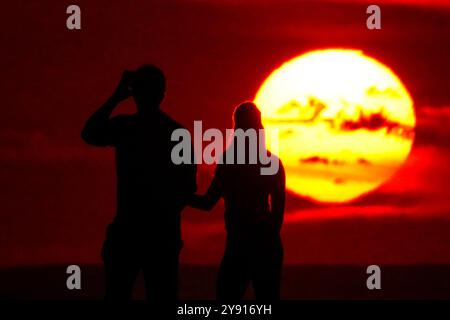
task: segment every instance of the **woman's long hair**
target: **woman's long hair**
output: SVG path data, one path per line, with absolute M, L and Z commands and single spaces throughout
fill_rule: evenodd
M 256 157 L 258 164 L 259 162 L 259 152 L 267 152 L 265 142 L 264 128 L 262 122 L 261 117 L 261 113 L 257 107 L 252 101 L 247 101 L 242 103 L 236 107 L 233 113 L 233 127 L 234 131 L 227 151 L 229 151 L 232 147 L 234 151 L 234 160 L 236 160 L 238 150 L 236 150 L 236 143 L 237 139 L 236 134 L 236 130 L 242 129 L 245 133 L 248 129 L 254 129 L 256 133 L 256 141 L 257 147 L 255 151 L 257 152 Z M 249 161 L 249 152 L 252 152 L 248 139 L 246 139 L 245 147 L 246 163 L 250 162 Z
M 244 129 L 242 130 L 253 129 L 258 130 L 264 128 L 262 124 L 261 117 L 261 113 L 257 107 L 253 102 L 248 101 L 241 104 L 236 107 L 233 113 L 233 125 L 234 129 Z

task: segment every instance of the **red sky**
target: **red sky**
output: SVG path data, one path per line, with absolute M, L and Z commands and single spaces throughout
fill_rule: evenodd
M 190 129 L 194 120 L 204 120 L 204 127 L 228 128 L 231 124 L 230 113 L 237 103 L 252 98 L 267 75 L 286 60 L 310 50 L 331 47 L 358 48 L 394 69 L 414 97 L 417 116 L 416 140 L 410 158 L 394 178 L 376 192 L 353 204 L 336 207 L 317 206 L 290 195 L 283 234 L 287 263 L 450 263 L 450 168 L 450 97 L 447 78 L 450 73 L 450 13 L 448 3 L 435 1 L 378 1 L 382 9 L 382 30 L 370 31 L 365 28 L 365 1 L 294 1 L 265 1 L 262 5 L 245 1 L 171 1 L 134 1 L 77 1 L 82 10 L 82 31 L 70 32 L 65 27 L 65 8 L 71 3 L 48 1 L 16 1 L 3 4 L 0 21 L 2 50 L 1 55 L 3 80 L 0 88 L 3 100 L 0 133 L 0 218 L 0 266 L 63 263 L 99 262 L 99 253 L 105 226 L 114 214 L 114 167 L 112 150 L 96 150 L 81 143 L 79 132 L 86 118 L 112 91 L 123 69 L 135 67 L 143 63 L 155 63 L 165 70 L 169 83 L 168 97 L 162 108 Z M 217 263 L 222 253 L 224 235 L 221 204 L 209 216 L 194 210 L 186 210 L 184 224 L 185 246 L 182 261 L 196 263 Z M 202 167 L 198 174 L 202 192 L 210 180 L 211 168 Z M 124 110 L 133 110 L 129 104 Z

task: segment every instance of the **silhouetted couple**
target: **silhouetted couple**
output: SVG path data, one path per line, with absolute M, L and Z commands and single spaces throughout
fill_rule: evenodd
M 102 252 L 105 270 L 105 299 L 110 300 L 126 300 L 131 298 L 134 284 L 138 273 L 142 270 L 144 275 L 147 300 L 170 302 L 177 300 L 179 255 L 182 246 L 180 213 L 186 205 L 209 211 L 220 198 L 224 198 L 227 238 L 225 252 L 220 267 L 217 283 L 217 298 L 226 301 L 240 300 L 251 281 L 257 299 L 271 301 L 279 299 L 283 252 L 280 234 L 284 214 L 285 178 L 282 163 L 275 175 L 261 175 L 260 168 L 264 165 L 259 161 L 255 164 L 218 164 L 210 187 L 204 196 L 196 195 L 196 166 L 192 158 L 191 164 L 175 165 L 171 159 L 171 150 L 177 142 L 171 141 L 172 131 L 183 127 L 159 109 L 166 91 L 166 81 L 163 72 L 154 66 L 144 66 L 135 71 L 125 71 L 113 95 L 87 120 L 81 136 L 87 143 L 97 146 L 113 146 L 116 150 L 117 184 L 117 213 L 112 223 L 108 226 Z M 234 127 L 245 129 L 262 129 L 260 112 L 253 103 L 247 102 L 237 107 L 234 113 Z M 136 114 L 111 116 L 118 103 L 132 96 L 137 108 Z M 232 143 L 223 156 L 237 145 Z

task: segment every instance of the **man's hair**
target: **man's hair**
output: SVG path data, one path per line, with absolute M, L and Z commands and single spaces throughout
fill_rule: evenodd
M 136 77 L 134 83 L 135 89 L 138 94 L 146 96 L 149 99 L 155 102 L 161 102 L 165 96 L 166 88 L 166 79 L 164 74 L 161 69 L 153 65 L 143 65 L 136 70 Z

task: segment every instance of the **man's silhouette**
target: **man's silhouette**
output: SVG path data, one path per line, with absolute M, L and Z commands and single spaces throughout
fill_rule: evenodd
M 172 131 L 182 127 L 159 109 L 165 95 L 166 85 L 165 77 L 161 70 L 153 66 L 144 66 L 135 71 L 126 71 L 113 95 L 88 119 L 82 132 L 82 138 L 89 144 L 97 146 L 115 146 L 117 174 L 117 215 L 107 229 L 106 238 L 102 250 L 106 279 L 106 289 L 105 298 L 109 300 L 125 300 L 131 298 L 134 283 L 139 271 L 143 271 L 145 282 L 147 298 L 153 300 L 173 301 L 177 299 L 177 285 L 179 253 L 182 245 L 180 219 L 180 213 L 190 195 L 196 191 L 196 165 L 174 165 L 171 159 L 171 151 L 174 144 L 171 140 Z M 134 115 L 110 116 L 119 103 L 132 96 L 138 109 Z
M 285 201 L 285 172 L 280 160 L 278 173 L 271 175 L 261 175 L 262 163 L 251 164 L 248 159 L 250 150 L 248 142 L 245 149 L 246 164 L 238 164 L 236 159 L 239 149 L 236 145 L 236 136 L 233 142 L 221 158 L 226 162 L 228 152 L 232 152 L 234 159 L 234 164 L 225 163 L 217 165 L 213 180 L 205 195 L 193 195 L 190 203 L 192 207 L 210 211 L 220 198 L 224 198 L 225 210 L 224 218 L 227 235 L 225 251 L 220 267 L 217 282 L 217 299 L 223 301 L 236 301 L 242 299 L 248 284 L 252 283 L 257 300 L 274 301 L 279 299 L 283 254 L 283 249 L 280 234 L 283 221 Z M 234 111 L 234 129 L 262 129 L 261 114 L 255 105 L 251 102 L 241 104 Z M 257 144 L 265 149 L 259 152 L 266 152 L 273 157 L 265 148 L 264 143 Z

